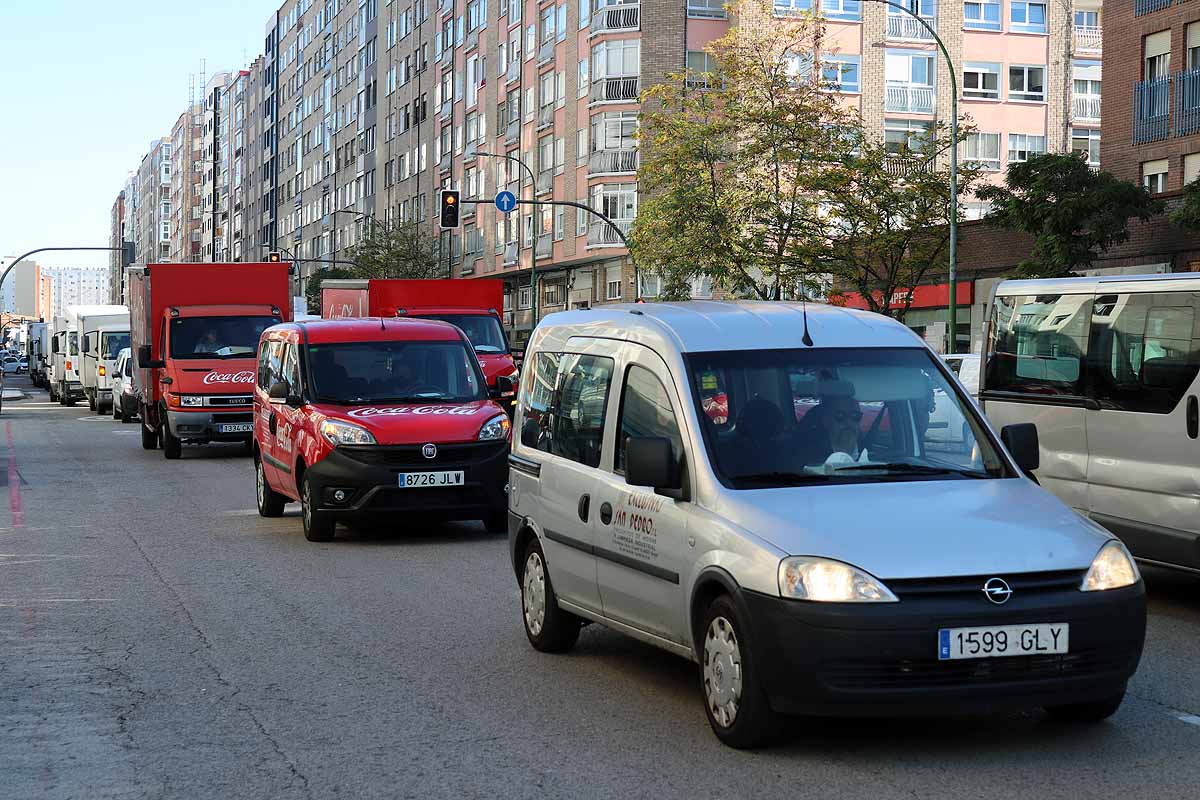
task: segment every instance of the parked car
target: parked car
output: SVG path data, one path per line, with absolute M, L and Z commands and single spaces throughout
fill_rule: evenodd
M 510 419 L 497 401 L 514 387 L 506 375 L 491 391 L 469 340 L 457 326 L 437 320 L 363 318 L 280 324 L 267 328 L 260 339 L 254 398 L 254 456 L 258 509 L 263 517 L 279 516 L 288 501 L 301 501 L 304 534 L 309 541 L 330 541 L 338 521 L 387 514 L 390 521 L 423 518 L 481 520 L 490 531 L 505 531 Z
M 29 361 L 27 356 L 18 356 L 18 363 L 17 374 L 28 374 Z
M 1116 712 L 1139 661 L 1145 633 L 1145 593 L 1138 569 L 1119 539 L 1080 517 L 1024 475 L 1037 467 L 1037 429 L 1030 424 L 1005 427 L 997 437 L 939 359 L 913 332 L 894 320 L 848 309 L 776 302 L 618 305 L 548 315 L 533 332 L 518 398 L 508 497 L 510 555 L 520 589 L 524 631 L 534 649 L 550 652 L 572 648 L 583 621 L 597 622 L 697 662 L 704 707 L 715 735 L 733 747 L 755 746 L 779 729 L 781 715 L 921 715 L 1045 707 L 1056 717 L 1095 722 Z M 947 424 L 938 435 L 929 424 L 938 401 Z M 797 398 L 816 403 L 798 415 Z
M 119 419 L 123 423 L 130 423 L 137 415 L 137 395 L 133 380 L 134 366 L 131 348 L 125 347 L 120 350 L 116 360 L 112 378 L 112 413 L 114 419 Z
M 977 398 L 980 390 L 980 372 L 981 356 L 977 354 L 955 354 L 951 355 L 943 355 L 943 359 L 954 374 L 958 377 L 960 382 L 973 398 Z
M 1024 422 L 1037 423 L 1042 453 L 1037 479 L 1059 499 L 1121 538 L 1139 560 L 1200 571 L 1200 452 L 1200 278 L 1191 273 L 1002 282 L 995 291 L 987 330 L 985 375 L 980 400 L 989 419 L 998 426 Z
M 3 356 L 2 365 L 3 372 L 10 374 L 16 373 L 20 368 L 20 362 L 18 357 L 13 355 Z

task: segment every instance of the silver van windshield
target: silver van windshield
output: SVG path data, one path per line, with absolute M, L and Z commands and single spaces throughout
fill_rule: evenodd
M 699 353 L 688 356 L 690 377 L 710 459 L 722 481 L 732 488 L 744 489 L 815 483 L 1010 477 L 1007 467 L 983 431 L 980 420 L 923 349 L 804 349 Z

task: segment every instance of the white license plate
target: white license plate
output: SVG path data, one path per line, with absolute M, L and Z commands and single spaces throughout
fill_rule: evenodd
M 1065 623 L 1054 623 L 944 629 L 939 629 L 938 660 L 950 660 L 1067 653 L 1069 641 L 1069 625 Z
M 253 433 L 253 423 L 239 423 L 235 424 L 221 424 L 217 426 L 218 433 Z
M 465 471 L 443 471 L 404 473 L 399 476 L 399 488 L 444 487 L 463 486 L 465 481 Z

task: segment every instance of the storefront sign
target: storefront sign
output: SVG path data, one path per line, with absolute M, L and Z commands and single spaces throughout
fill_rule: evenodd
M 932 308 L 943 308 L 949 306 L 949 284 L 920 285 L 912 289 L 897 289 L 891 296 L 889 306 L 894 309 L 904 307 L 907 294 L 911 292 L 912 297 L 909 309 Z M 870 309 L 867 300 L 858 292 L 848 292 L 838 295 L 833 295 L 828 299 L 832 305 L 861 309 Z M 957 283 L 956 302 L 958 306 L 970 306 L 974 301 L 974 281 L 961 281 Z M 874 296 L 879 299 L 882 294 L 877 292 Z

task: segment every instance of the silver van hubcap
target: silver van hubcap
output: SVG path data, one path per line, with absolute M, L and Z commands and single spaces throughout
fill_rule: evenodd
M 723 727 L 731 727 L 735 722 L 742 693 L 742 670 L 739 644 L 731 624 L 725 617 L 716 617 L 710 624 L 705 638 L 703 672 L 706 699 L 713 718 Z
M 530 554 L 527 559 L 524 571 L 523 592 L 523 602 L 525 622 L 528 630 L 534 636 L 538 636 L 543 628 L 546 608 L 546 589 L 544 568 L 539 554 L 535 552 Z

